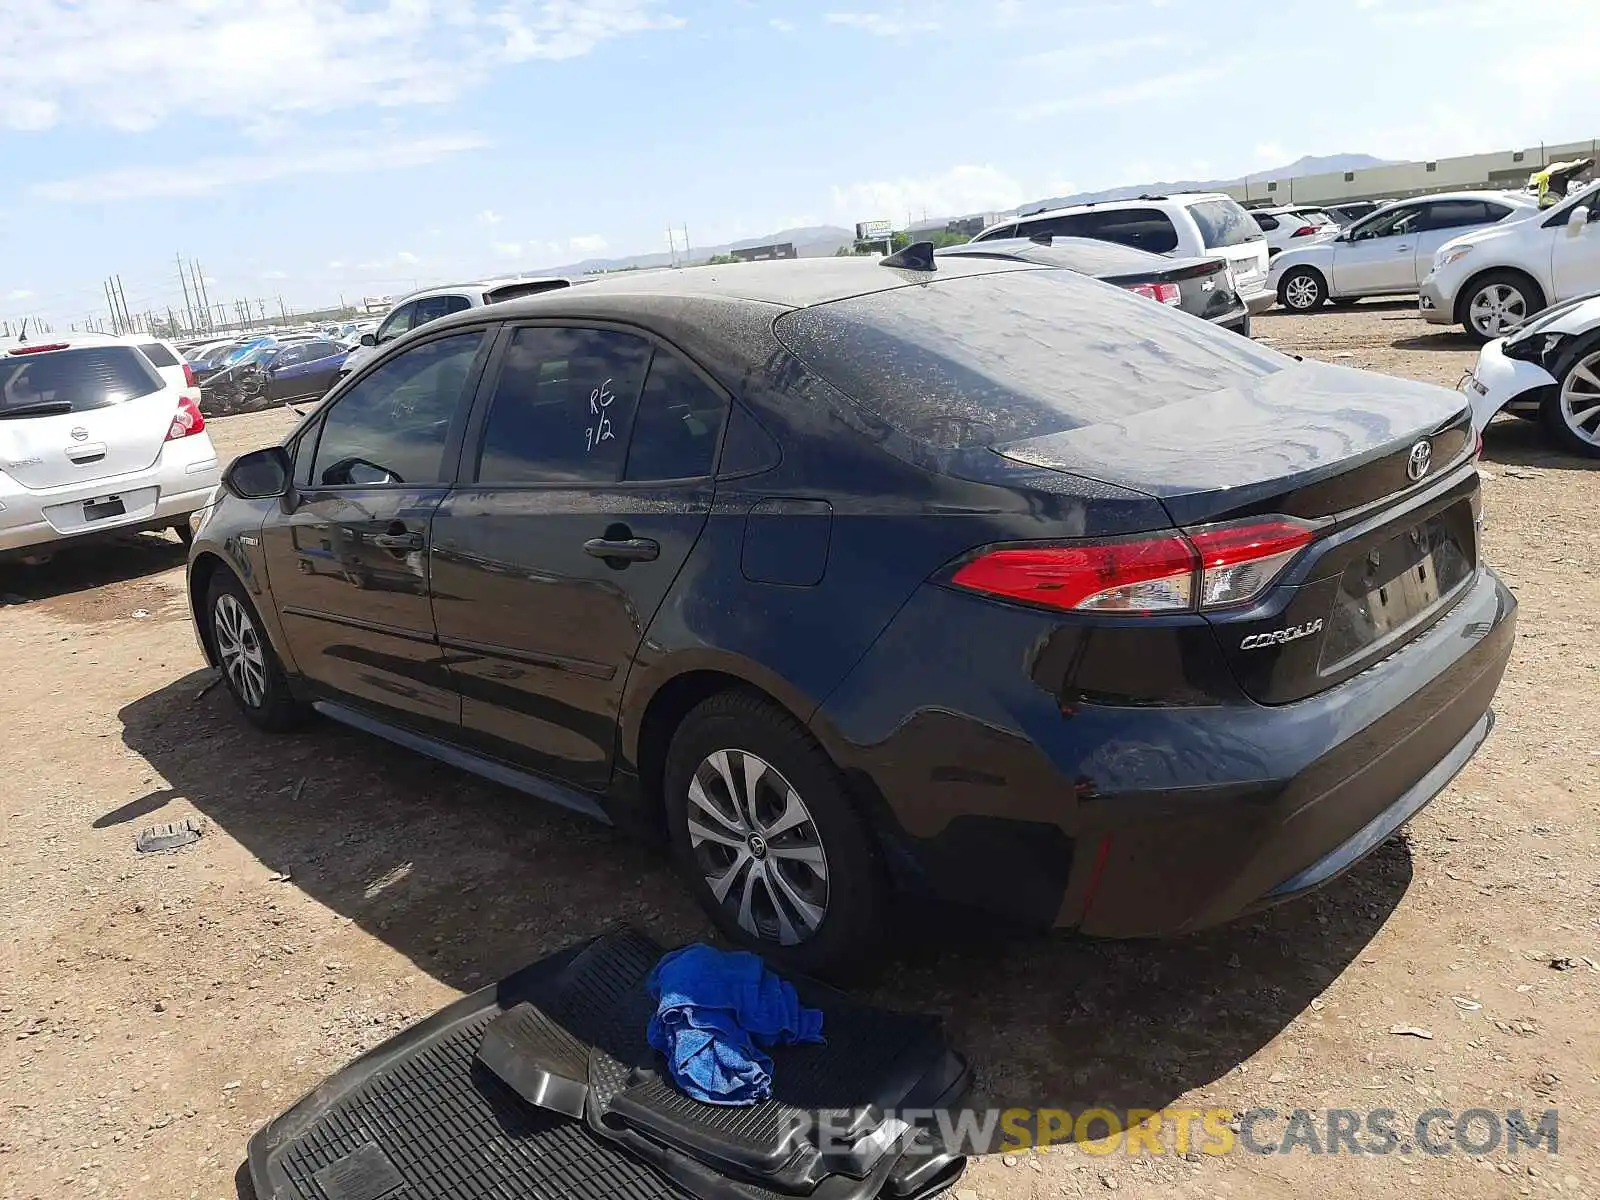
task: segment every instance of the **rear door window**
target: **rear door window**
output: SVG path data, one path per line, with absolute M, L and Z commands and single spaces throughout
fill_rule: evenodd
M 1489 212 L 1489 207 L 1484 201 L 1458 199 L 1437 201 L 1425 205 L 1418 222 L 1418 231 L 1435 231 L 1488 223 L 1494 219 Z
M 103 408 L 160 391 L 165 385 L 141 353 L 130 346 L 106 346 L 0 357 L 0 419 L 55 415 Z
M 1243 386 L 1284 368 L 1291 360 L 1258 344 L 1131 294 L 1062 271 L 1038 270 L 979 275 L 880 292 L 788 313 L 774 325 L 779 338 L 802 360 L 872 416 L 922 444 L 941 449 L 993 446 L 1123 418 L 1224 389 Z
M 1205 248 L 1212 249 L 1264 240 L 1263 235 L 1247 211 L 1234 200 L 1225 198 L 1191 202 L 1186 208 L 1198 227 Z
M 170 368 L 180 366 L 179 360 L 172 353 L 159 343 L 148 343 L 139 345 L 139 350 L 158 368 Z
M 463 311 L 472 306 L 469 298 L 459 295 L 446 295 L 425 298 L 417 301 L 413 328 L 438 319 L 456 312 Z
M 614 330 L 546 327 L 517 328 L 505 353 L 493 388 L 474 479 L 484 485 L 569 484 L 613 483 L 622 478 L 630 431 L 653 351 L 650 341 Z

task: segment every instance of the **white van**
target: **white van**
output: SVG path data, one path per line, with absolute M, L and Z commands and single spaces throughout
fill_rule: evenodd
M 1420 313 L 1429 323 L 1462 326 L 1473 339 L 1481 343 L 1503 335 L 1548 306 L 1600 289 L 1600 182 L 1596 183 L 1536 218 L 1487 228 L 1453 239 L 1438 249 L 1420 291 Z
M 1225 193 L 1189 193 L 1078 205 L 1005 220 L 978 233 L 973 242 L 1012 238 L 1079 237 L 1112 242 L 1159 254 L 1186 257 L 1225 257 L 1232 272 L 1236 291 L 1254 315 L 1272 306 L 1275 297 L 1267 285 L 1268 246 L 1266 236 L 1247 210 Z

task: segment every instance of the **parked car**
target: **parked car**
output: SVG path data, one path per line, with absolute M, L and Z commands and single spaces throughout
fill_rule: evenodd
M 1227 261 L 1222 258 L 1171 258 L 1108 242 L 1079 238 L 1052 238 L 1047 235 L 1039 239 L 995 239 L 938 249 L 938 257 L 979 257 L 1032 263 L 1075 271 L 1205 319 L 1244 336 L 1250 336 L 1250 312 L 1235 288 Z
M 1274 298 L 1267 286 L 1268 253 L 1265 237 L 1245 209 L 1224 193 L 1192 193 L 1072 206 L 1005 221 L 981 231 L 972 241 L 979 242 L 1017 237 L 1077 237 L 1113 242 L 1154 253 L 1192 258 L 1219 255 L 1228 260 L 1237 288 L 1253 314 L 1271 307 Z
M 1251 217 L 1266 236 L 1269 258 L 1274 257 L 1284 249 L 1299 243 L 1297 239 L 1329 237 L 1338 232 L 1340 226 L 1330 215 L 1318 208 L 1309 206 L 1281 206 L 1277 207 L 1249 210 Z
M 1471 403 L 1475 423 L 1481 432 L 1500 411 L 1541 422 L 1565 449 L 1579 455 L 1600 458 L 1600 290 L 1553 306 L 1509 335 L 1484 344 L 1474 368 L 1463 377 L 1459 386 Z
M 894 890 L 982 907 L 1009 926 L 1070 926 L 1095 935 L 1157 935 L 1201 928 L 1320 887 L 1374 849 L 1442 789 L 1489 733 L 1492 701 L 1513 643 L 1515 599 L 1478 557 L 1475 435 L 1464 397 L 1442 388 L 1290 357 L 1074 272 L 969 256 L 755 263 L 628 279 L 460 312 L 381 349 L 283 443 L 236 458 L 197 533 L 187 583 L 201 645 L 249 721 L 279 731 L 311 710 L 624 828 L 664 832 L 690 885 L 724 934 L 799 969 L 829 971 L 881 937 Z
M 64 541 L 112 531 L 127 532 L 170 528 L 188 542 L 190 515 L 207 504 L 220 479 L 218 460 L 193 394 L 182 374 L 153 364 L 143 347 L 162 343 L 75 332 L 43 342 L 10 344 L 0 351 L 0 553 L 42 558 Z
M 412 330 L 455 312 L 568 287 L 575 281 L 560 277 L 521 277 L 513 279 L 499 279 L 435 287 L 409 295 L 397 302 L 374 330 L 360 333 L 357 347 L 343 365 L 339 377 L 350 374 L 369 357 L 372 350 Z
M 1463 192 L 1428 196 L 1398 202 L 1376 211 L 1330 239 L 1285 251 L 1273 259 L 1269 282 L 1280 303 L 1294 313 L 1312 312 L 1328 301 L 1350 301 L 1369 296 L 1416 294 L 1438 247 L 1468 231 L 1533 215 L 1538 210 L 1528 198 L 1500 192 Z
M 1422 317 L 1433 324 L 1461 325 L 1470 337 L 1481 342 L 1507 333 L 1550 304 L 1557 303 L 1600 289 L 1600 186 L 1598 182 L 1532 219 L 1455 238 L 1439 248 L 1421 288 L 1419 306 Z
M 261 344 L 235 363 L 209 377 L 203 385 L 201 406 L 206 415 L 214 417 L 320 399 L 335 382 L 339 369 L 350 352 L 349 348 L 332 340 L 313 338 Z
M 184 360 L 178 350 L 171 342 L 144 334 L 128 334 L 115 339 L 126 345 L 135 346 L 156 370 L 166 384 L 177 389 L 192 400 L 198 403 L 200 392 L 197 377 L 191 365 Z

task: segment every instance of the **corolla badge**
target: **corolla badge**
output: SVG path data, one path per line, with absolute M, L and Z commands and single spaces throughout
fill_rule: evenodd
M 1281 645 L 1311 636 L 1322 631 L 1325 623 L 1321 618 L 1308 623 L 1268 632 L 1251 635 L 1243 639 L 1240 645 L 1242 651 Z
M 75 426 L 69 432 L 72 439 L 81 442 L 86 440 L 89 435 L 88 431 L 85 427 L 79 426 Z
M 1421 480 L 1429 471 L 1431 464 L 1431 445 L 1428 441 L 1424 440 L 1414 444 L 1410 451 L 1407 467 L 1408 477 L 1414 481 Z

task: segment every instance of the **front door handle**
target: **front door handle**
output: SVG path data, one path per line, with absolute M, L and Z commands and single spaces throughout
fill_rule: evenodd
M 1408 245 L 1401 245 L 1396 248 L 1396 253 L 1403 253 L 1408 252 L 1413 248 Z
M 659 556 L 660 550 L 659 543 L 653 539 L 635 538 L 616 539 L 596 538 L 584 542 L 584 552 L 595 558 L 628 561 L 655 561 Z
M 372 544 L 385 550 L 406 552 L 422 550 L 423 544 L 423 535 L 415 532 L 404 532 L 402 533 L 389 533 L 373 535 L 371 539 Z

